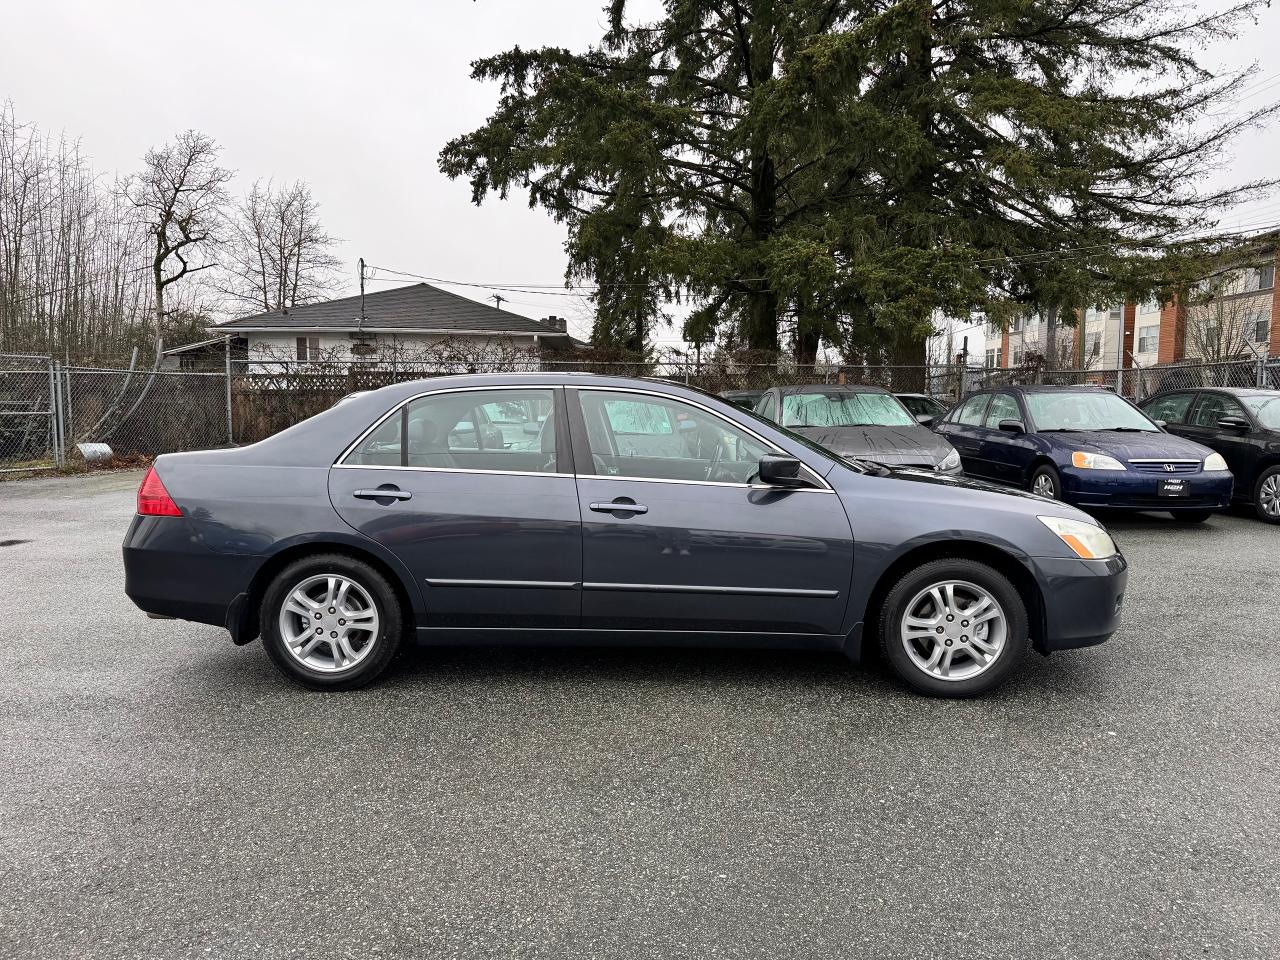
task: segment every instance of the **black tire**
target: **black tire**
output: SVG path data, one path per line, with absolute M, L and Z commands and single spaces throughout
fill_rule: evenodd
M 1263 504 L 1263 490 L 1269 479 L 1272 483 L 1280 484 L 1280 465 L 1274 465 L 1264 470 L 1257 479 L 1253 493 L 1252 504 L 1257 517 L 1262 521 L 1273 524 L 1280 524 L 1280 513 L 1272 514 L 1267 512 Z
M 1213 512 L 1212 510 L 1181 510 L 1177 511 L 1169 511 L 1175 521 L 1187 523 L 1200 523 L 1209 519 Z
M 260 612 L 261 630 L 265 648 L 273 663 L 283 674 L 301 685 L 317 690 L 344 690 L 358 688 L 370 682 L 383 672 L 398 653 L 401 643 L 404 618 L 399 599 L 384 575 L 367 563 L 342 554 L 318 554 L 293 562 L 275 577 L 265 591 Z M 372 602 L 378 618 L 378 629 L 372 639 L 364 641 L 359 648 L 360 659 L 348 668 L 331 671 L 312 668 L 291 653 L 281 632 L 281 611 L 290 594 L 309 578 L 335 576 L 347 578 L 361 589 Z
M 1050 465 L 1042 465 L 1033 472 L 1030 478 L 1028 489 L 1034 492 L 1038 481 L 1044 482 L 1040 478 L 1046 478 L 1052 485 L 1052 500 L 1062 500 L 1062 484 L 1060 476 L 1056 468 Z
M 890 590 L 882 606 L 879 625 L 880 649 L 882 655 L 902 680 L 919 692 L 940 697 L 960 698 L 981 695 L 1003 682 L 1025 654 L 1030 644 L 1026 606 L 1020 594 L 1007 577 L 988 565 L 970 560 L 957 558 L 931 561 L 906 573 Z M 996 600 L 1004 612 L 1007 631 L 1004 644 L 989 667 L 974 676 L 964 679 L 942 679 L 927 672 L 913 661 L 901 638 L 901 623 L 908 612 L 907 605 L 929 586 L 950 580 L 967 582 L 982 588 Z

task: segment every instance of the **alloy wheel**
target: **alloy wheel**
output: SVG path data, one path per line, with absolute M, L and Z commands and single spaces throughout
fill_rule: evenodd
M 913 664 L 929 676 L 948 681 L 966 680 L 985 672 L 1000 658 L 1008 638 L 1008 622 L 1003 608 L 991 593 L 973 582 L 949 579 L 920 590 L 907 606 L 900 627 L 901 642 Z
M 1268 516 L 1280 518 L 1280 474 L 1274 474 L 1265 478 L 1260 487 L 1258 496 L 1259 504 L 1263 512 Z
M 313 670 L 329 673 L 347 672 L 365 659 L 373 648 L 379 634 L 380 620 L 377 608 L 368 591 L 353 579 L 337 574 L 311 576 L 297 584 L 286 596 L 279 614 L 279 629 L 285 648 L 293 659 Z
M 1051 475 L 1047 473 L 1040 473 L 1034 478 L 1032 486 L 1032 492 L 1038 495 L 1051 499 L 1056 499 L 1056 486 Z

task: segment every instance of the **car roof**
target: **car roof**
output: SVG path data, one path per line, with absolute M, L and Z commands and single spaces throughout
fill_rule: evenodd
M 1103 393 L 1114 394 L 1115 391 L 1105 386 L 1093 384 L 1068 385 L 1035 384 L 1033 385 L 1015 385 L 1000 387 L 993 387 L 981 392 L 993 392 L 999 390 L 1010 390 L 1025 393 L 1055 392 L 1064 393 L 1080 392 L 1085 393 Z
M 793 395 L 809 393 L 831 393 L 835 392 L 856 393 L 867 393 L 890 394 L 889 390 L 878 386 L 862 384 L 834 384 L 813 383 L 809 384 L 796 384 L 776 387 L 783 395 Z

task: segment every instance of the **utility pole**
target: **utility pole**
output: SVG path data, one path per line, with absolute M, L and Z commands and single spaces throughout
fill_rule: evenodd
M 502 309 L 501 304 L 507 301 L 507 299 L 499 294 L 495 294 L 488 298 L 495 302 L 497 309 Z

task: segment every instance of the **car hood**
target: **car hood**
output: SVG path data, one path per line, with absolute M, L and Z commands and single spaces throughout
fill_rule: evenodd
M 947 475 L 925 470 L 902 467 L 890 468 L 891 479 L 939 485 L 952 489 L 961 489 L 1047 503 L 1060 503 L 1020 489 L 984 481 L 961 475 Z
M 1143 433 L 1100 431 L 1083 431 L 1078 433 L 1051 433 L 1042 435 L 1065 447 L 1103 453 L 1122 460 L 1171 458 L 1176 459 L 1204 459 L 1213 452 L 1201 444 L 1164 432 L 1147 432 Z
M 793 427 L 789 429 L 814 441 L 841 456 L 869 459 L 890 465 L 927 463 L 936 466 L 954 449 L 946 439 L 922 426 L 848 426 L 844 427 Z

